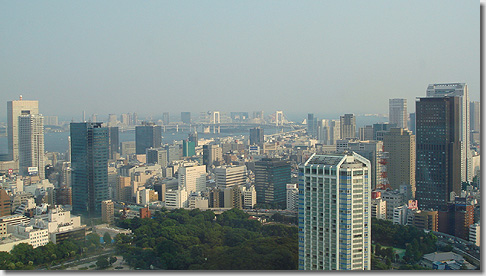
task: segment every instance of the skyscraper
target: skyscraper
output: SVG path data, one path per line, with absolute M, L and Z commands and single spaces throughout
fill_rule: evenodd
M 410 196 L 415 198 L 415 189 L 416 153 L 415 135 L 413 135 L 411 131 L 400 128 L 392 128 L 388 133 L 384 135 L 383 144 L 385 152 L 388 152 L 387 165 L 387 177 L 392 189 L 399 189 L 401 185 L 408 185 L 409 189 L 411 192 Z
M 181 120 L 183 123 L 184 124 L 191 124 L 191 112 L 181 112 Z
M 340 138 L 343 139 L 352 138 L 356 138 L 356 117 L 352 114 L 344 114 L 346 115 L 340 117 Z
M 414 118 L 416 118 L 415 114 L 417 113 L 410 113 L 409 117 L 410 119 L 409 130 L 412 131 L 412 134 L 416 135 L 416 119 Z
M 151 123 L 144 122 L 141 126 L 135 126 L 136 136 L 136 154 L 145 154 L 147 148 L 158 148 L 161 146 L 162 138 L 162 133 L 161 126 L 156 126 L 155 124 Z
M 42 180 L 45 176 L 44 161 L 44 124 L 42 115 L 36 114 L 30 114 L 28 115 L 22 115 L 18 116 L 18 142 L 19 164 L 19 171 L 23 175 L 29 175 L 28 171 L 29 167 L 37 167 L 37 173 Z
M 120 150 L 119 141 L 119 128 L 117 127 L 109 127 L 109 159 L 115 159 L 119 157 Z
M 195 154 L 195 146 L 194 142 L 190 141 L 187 139 L 188 140 L 183 140 L 183 157 L 187 157 L 194 156 Z
M 195 131 L 193 132 L 188 134 L 188 139 L 189 141 L 194 143 L 195 147 L 198 147 L 198 135 L 197 131 Z
M 290 163 L 287 161 L 274 158 L 264 158 L 260 161 L 255 162 L 255 187 L 257 194 L 257 203 L 278 204 L 282 209 L 285 208 L 286 202 L 286 185 L 291 183 L 291 170 Z
M 420 98 L 416 103 L 416 197 L 420 209 L 437 209 L 450 201 L 451 191 L 460 194 L 461 188 L 461 169 L 460 112 L 460 97 L 444 97 L 432 98 Z
M 169 125 L 170 121 L 169 114 L 169 112 L 165 112 L 164 111 L 162 120 L 164 125 Z
M 153 149 L 155 148 L 150 148 L 146 150 L 146 160 L 148 164 L 158 164 L 162 166 L 160 167 L 166 167 L 168 163 L 168 157 L 167 150 L 161 148 Z
M 101 202 L 109 199 L 108 184 L 108 128 L 102 127 L 102 123 L 83 122 L 85 123 L 70 123 L 71 149 L 71 155 L 73 208 L 73 212 L 90 216 L 101 216 Z
M 389 99 L 389 123 L 391 124 L 395 124 L 399 128 L 407 128 L 408 115 L 407 106 L 407 100 L 405 99 Z
M 470 104 L 470 130 L 473 131 L 480 131 L 481 122 L 480 121 L 481 114 L 480 113 L 480 102 L 475 101 L 471 101 Z
M 7 101 L 7 112 L 8 134 L 8 151 L 10 159 L 18 163 L 19 156 L 18 139 L 18 118 L 20 115 L 39 114 L 38 101 L 27 101 L 23 100 L 21 95 L 19 100 L 11 101 Z
M 207 166 L 207 167 L 212 166 L 215 161 L 221 161 L 222 159 L 222 148 L 221 148 L 217 145 L 203 145 L 203 164 Z
M 317 138 L 317 118 L 314 117 L 314 114 L 310 113 L 308 114 L 307 123 L 307 134 L 312 138 Z
M 461 144 L 461 182 L 471 181 L 473 176 L 469 163 L 472 162 L 470 150 L 470 122 L 469 99 L 468 86 L 464 83 L 446 83 L 444 84 L 430 84 L 427 89 L 426 96 L 429 97 L 453 97 L 451 96 L 459 97 L 459 108 L 458 106 L 460 124 L 459 133 L 459 137 Z
M 250 129 L 250 138 L 249 136 L 250 141 L 250 145 L 258 145 L 261 147 L 263 147 L 264 141 L 264 129 L 260 128 L 261 127 L 258 127 Z
M 299 224 L 299 270 L 371 270 L 371 214 L 370 161 L 355 153 L 346 153 L 338 155 L 312 155 L 299 169 L 299 208 L 298 212 Z

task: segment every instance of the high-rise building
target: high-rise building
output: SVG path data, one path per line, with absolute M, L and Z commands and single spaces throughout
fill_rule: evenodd
M 471 181 L 473 177 L 473 173 L 470 169 L 471 156 L 470 149 L 470 110 L 469 112 L 470 105 L 468 89 L 467 85 L 464 83 L 447 83 L 445 84 L 430 84 L 427 89 L 426 96 L 429 97 L 459 97 L 459 105 L 457 109 L 459 113 L 459 137 L 461 145 L 461 158 L 460 162 L 461 168 L 461 182 Z
M 311 113 L 308 114 L 307 123 L 307 133 L 309 137 L 313 138 L 317 138 L 317 129 L 318 131 L 317 124 L 317 118 L 313 116 L 315 115 Z
M 243 166 L 222 166 L 216 167 L 213 171 L 215 175 L 216 185 L 219 187 L 224 188 L 236 186 L 241 186 L 246 184 L 246 166 L 242 165 Z
M 383 182 L 382 165 L 379 163 L 382 161 L 383 149 L 383 142 L 374 140 L 369 140 L 365 141 L 349 141 L 346 150 L 353 151 L 370 161 L 371 165 L 370 171 L 371 175 L 370 180 L 371 188 L 374 189 L 384 183 Z
M 163 115 L 162 120 L 164 125 L 169 125 L 170 121 L 170 119 L 169 112 L 164 112 Z
M 114 126 L 118 123 L 117 116 L 116 114 L 109 114 L 108 119 L 108 126 Z
M 18 143 L 19 165 L 19 171 L 23 175 L 29 175 L 32 168 L 35 168 L 37 174 L 42 179 L 45 177 L 44 158 L 45 153 L 44 148 L 44 124 L 42 115 L 36 114 L 30 114 L 28 115 L 22 115 L 18 116 Z
M 109 127 L 109 159 L 114 160 L 112 159 L 117 159 L 120 152 L 119 135 L 119 128 L 117 127 Z
M 359 138 L 361 141 L 372 140 L 373 140 L 374 136 L 373 138 L 374 131 L 373 133 L 373 126 L 371 125 L 367 125 L 364 127 L 359 129 Z
M 373 140 L 377 140 L 381 141 L 383 140 L 383 136 L 392 128 L 396 128 L 397 127 L 396 124 L 388 123 L 377 123 L 373 124 Z
M 333 155 L 312 155 L 299 169 L 299 270 L 371 270 L 371 212 L 370 162 L 355 152 Z
M 412 134 L 416 135 L 416 118 L 415 114 L 417 113 L 410 113 L 409 120 L 410 118 L 409 129 L 411 132 L 412 130 Z
M 264 129 L 259 127 L 254 128 L 250 129 L 250 138 L 249 136 L 250 141 L 250 145 L 257 145 L 261 147 L 263 147 L 264 143 Z
M 147 148 L 160 148 L 162 141 L 162 133 L 161 126 L 157 126 L 152 123 L 148 123 L 144 122 L 143 125 L 135 127 L 136 135 L 136 154 L 145 154 Z
M 392 189 L 399 189 L 401 185 L 407 185 L 410 189 L 411 193 L 411 197 L 415 198 L 415 192 L 416 188 L 415 185 L 416 155 L 415 135 L 413 135 L 411 131 L 401 128 L 392 128 L 384 137 L 383 144 L 385 152 L 388 152 L 387 165 L 387 174 L 388 180 Z
M 481 116 L 480 109 L 480 102 L 475 101 L 471 101 L 470 104 L 470 130 L 473 131 L 480 131 L 481 124 L 480 120 Z
M 168 163 L 168 159 L 167 150 L 161 148 L 153 149 L 155 148 L 150 148 L 146 150 L 146 160 L 148 164 L 158 164 L 162 167 L 167 167 Z
M 198 166 L 183 166 L 179 168 L 178 173 L 178 180 L 179 190 L 184 189 L 189 193 L 194 192 L 199 192 L 203 191 L 206 187 L 206 166 L 204 165 Z
M 191 124 L 191 112 L 181 112 L 181 120 L 183 124 Z
M 392 124 L 396 124 L 396 127 L 401 128 L 408 128 L 407 123 L 408 120 L 407 101 L 406 99 L 389 99 L 389 123 Z
M 71 149 L 71 155 L 73 212 L 90 216 L 101 216 L 101 202 L 109 199 L 108 184 L 108 128 L 102 127 L 102 123 L 93 123 L 86 122 L 82 123 L 70 123 Z
M 296 184 L 287 184 L 286 188 L 287 194 L 287 202 L 286 209 L 292 211 L 298 211 L 298 185 Z
M 221 148 L 217 145 L 203 145 L 203 164 L 207 166 L 212 166 L 215 161 L 221 161 L 222 159 L 222 148 Z
M 338 120 L 322 120 L 318 129 L 318 137 L 319 141 L 325 145 L 335 145 L 337 141 L 341 139 L 340 132 L 340 121 Z
M 195 146 L 194 142 L 186 140 L 183 140 L 183 157 L 190 157 L 195 155 Z
M 21 95 L 19 100 L 9 101 L 8 100 L 7 105 L 8 143 L 8 147 L 9 159 L 18 162 L 19 158 L 19 145 L 18 147 L 19 140 L 18 133 L 18 124 L 19 122 L 18 117 L 21 115 L 27 115 L 32 114 L 34 115 L 39 113 L 38 101 L 29 101 L 23 100 Z
M 181 151 L 179 145 L 167 145 L 166 144 L 165 149 L 167 152 L 167 162 L 169 163 L 173 161 L 180 160 L 181 160 Z
M 443 97 L 433 98 L 430 97 L 426 98 L 420 98 L 416 103 L 416 196 L 420 209 L 436 209 L 450 201 L 451 191 L 460 194 L 461 188 L 461 165 L 460 114 L 460 101 L 459 97 Z
M 346 115 L 340 117 L 340 139 L 356 138 L 356 117 L 352 114 L 344 114 Z
M 281 205 L 282 209 L 285 208 L 286 200 L 286 185 L 291 183 L 291 169 L 289 161 L 282 160 L 275 158 L 264 158 L 260 161 L 255 162 L 255 187 L 257 194 L 257 203 L 277 204 Z
M 198 135 L 197 131 L 195 131 L 193 132 L 188 134 L 188 140 L 191 142 L 193 142 L 195 147 L 198 147 L 199 143 L 198 145 Z
M 114 202 L 111 200 L 104 200 L 106 201 L 102 201 L 102 206 L 101 204 L 102 212 L 102 222 L 109 224 L 113 224 L 114 222 Z

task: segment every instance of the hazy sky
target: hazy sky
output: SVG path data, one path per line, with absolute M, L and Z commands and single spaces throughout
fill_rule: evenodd
M 480 4 L 478 0 L 402 1 L 387 0 L 379 1 L 325 1 L 270 1 L 206 1 L 14 1 L 0 1 L 0 108 L 5 111 L 7 100 L 16 100 L 21 93 L 24 99 L 40 101 L 40 112 L 45 115 L 78 116 L 85 110 L 87 115 L 132 112 L 157 115 L 167 111 L 177 115 L 180 111 L 246 111 L 265 110 L 266 114 L 278 110 L 291 113 L 388 113 L 388 98 L 407 98 L 410 112 L 415 111 L 415 97 L 424 96 L 428 83 L 463 82 L 468 83 L 471 100 L 480 100 Z

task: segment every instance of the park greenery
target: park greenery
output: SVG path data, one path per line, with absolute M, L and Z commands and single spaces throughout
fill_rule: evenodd
M 45 268 L 50 269 L 52 266 L 59 265 L 62 270 L 62 264 L 67 261 L 79 259 L 88 256 L 101 252 L 104 245 L 100 243 L 100 236 L 95 233 L 87 234 L 85 241 L 68 240 L 55 244 L 51 242 L 45 245 L 34 248 L 30 244 L 22 243 L 15 245 L 10 252 L 0 251 L 0 270 L 28 270 Z
M 131 236 L 119 234 L 115 238 L 117 254 L 121 254 L 129 265 L 135 269 L 200 270 L 297 270 L 298 256 L 298 248 L 297 227 L 277 223 L 263 224 L 241 210 L 232 209 L 216 215 L 211 211 L 177 209 L 169 211 L 165 210 L 155 212 L 152 218 L 135 218 L 116 221 L 119 227 L 130 229 L 134 232 Z
M 404 270 L 413 269 L 418 269 L 417 263 L 422 257 L 425 254 L 431 253 L 437 250 L 437 237 L 431 232 L 427 233 L 422 230 L 410 225 L 405 225 L 394 224 L 390 221 L 372 218 L 372 239 L 373 245 L 372 264 L 372 269 L 381 270 L 391 269 L 391 262 L 401 263 L 400 269 Z M 406 250 L 402 260 L 400 260 L 398 256 L 391 247 L 400 248 Z

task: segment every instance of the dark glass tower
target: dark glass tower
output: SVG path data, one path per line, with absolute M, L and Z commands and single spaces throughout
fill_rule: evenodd
M 262 128 L 258 127 L 256 128 L 254 128 L 250 129 L 250 145 L 258 145 L 261 147 L 263 147 L 264 141 L 264 131 Z
M 117 158 L 116 153 L 120 153 L 119 146 L 119 128 L 117 127 L 109 127 L 109 159 L 113 159 Z
M 86 215 L 90 217 L 96 217 L 101 216 L 101 202 L 105 200 L 109 199 L 108 186 L 108 167 L 109 139 L 108 128 L 101 127 L 101 123 L 96 123 L 87 122 L 83 123 L 70 123 L 71 150 L 72 189 L 73 213 Z
M 450 195 L 453 191 L 459 196 L 461 189 L 461 154 L 460 131 L 460 102 L 458 97 L 442 97 L 438 98 L 420 98 L 416 103 L 416 197 L 420 209 L 432 209 L 436 210 L 450 201 Z
M 146 149 L 151 148 L 157 148 L 161 147 L 162 135 L 161 126 L 157 126 L 152 123 L 145 123 L 141 126 L 136 126 L 135 131 L 136 129 L 136 154 L 146 154 Z
M 286 201 L 286 185 L 291 183 L 291 167 L 289 162 L 274 158 L 263 158 L 261 161 L 255 162 L 255 187 L 257 195 L 257 203 L 279 204 L 285 207 Z
M 317 131 L 318 129 L 317 118 L 314 117 L 314 114 L 310 113 L 308 114 L 307 125 L 307 133 L 310 137 L 315 138 L 317 138 Z

